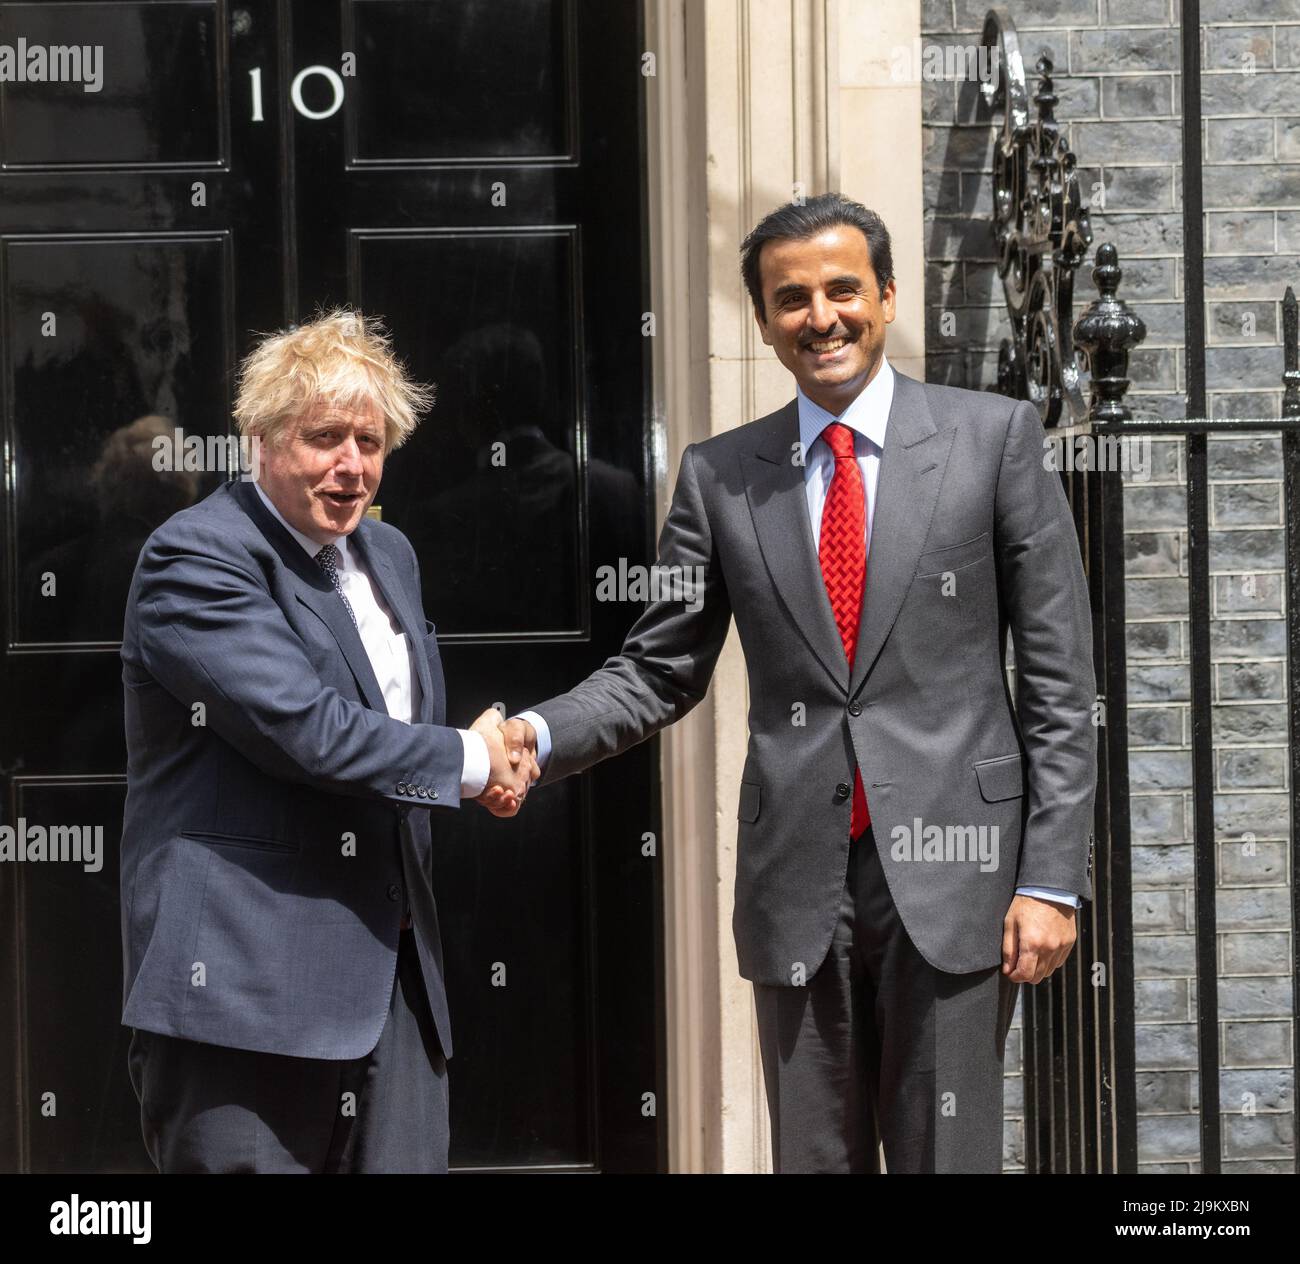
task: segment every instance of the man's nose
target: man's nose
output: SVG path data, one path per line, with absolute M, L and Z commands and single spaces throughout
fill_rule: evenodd
M 337 453 L 336 466 L 340 473 L 360 477 L 364 472 L 364 466 L 358 444 L 353 436 L 349 435 L 340 446 Z
M 828 333 L 838 323 L 838 316 L 834 305 L 829 302 L 823 294 L 815 293 L 812 297 L 810 303 L 809 320 L 814 330 L 819 333 Z

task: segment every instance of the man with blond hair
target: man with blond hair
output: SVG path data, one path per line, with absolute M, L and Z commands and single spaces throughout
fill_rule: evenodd
M 235 417 L 242 436 L 257 444 L 258 481 L 232 481 L 160 526 L 145 543 L 130 587 L 122 649 L 129 784 L 120 852 L 125 1024 L 133 1028 L 128 1061 L 149 1155 L 160 1171 L 446 1171 L 448 1147 L 447 1061 L 452 1052 L 437 911 L 431 884 L 432 813 L 495 789 L 491 810 L 512 815 L 537 772 L 527 759 L 513 767 L 491 709 L 465 731 L 446 726 L 444 681 L 433 624 L 425 618 L 416 554 L 401 531 L 367 517 L 388 454 L 410 436 L 433 393 L 410 380 L 378 323 L 346 309 L 263 339 L 242 364 Z

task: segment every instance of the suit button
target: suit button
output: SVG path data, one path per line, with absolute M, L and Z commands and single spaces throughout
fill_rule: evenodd
M 404 783 L 397 783 L 396 788 L 397 793 L 404 795 L 407 793 L 407 785 Z
M 431 789 L 429 793 L 429 797 L 435 800 L 439 798 L 438 793 L 436 789 Z
M 856 717 L 861 715 L 863 708 L 859 702 L 854 701 L 850 703 L 848 708 L 849 714 Z
M 852 792 L 851 786 L 846 783 L 839 783 L 835 789 L 835 797 L 841 801 L 848 799 Z
M 426 786 L 418 786 L 415 791 L 419 797 L 427 797 L 428 793 Z
M 399 886 L 395 884 L 390 884 L 387 889 L 387 896 L 390 901 L 396 902 L 401 897 L 401 890 Z

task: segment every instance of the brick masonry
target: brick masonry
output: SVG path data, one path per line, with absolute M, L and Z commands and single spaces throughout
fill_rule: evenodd
M 1272 435 L 1210 440 L 1213 710 L 1223 1170 L 1290 1172 L 1295 1143 L 1291 1021 L 1287 735 L 1280 440 Z M 1137 1034 L 1138 1157 L 1143 1172 L 1199 1171 L 1187 583 L 1186 470 L 1181 441 L 1154 441 L 1148 479 L 1128 478 L 1125 500 Z M 1179 9 L 1178 0 L 1005 0 L 1018 26 L 1032 96 L 1035 59 L 1044 51 L 1055 61 L 1056 114 L 1079 161 L 1096 244 L 1115 242 L 1125 272 L 1120 292 L 1148 324 L 1148 338 L 1132 362 L 1130 402 L 1141 415 L 1185 416 Z M 1277 417 L 1281 395 L 1280 298 L 1287 283 L 1300 287 L 1300 0 L 1202 0 L 1202 83 L 1209 407 L 1213 416 Z M 976 118 L 976 84 L 944 79 L 923 84 L 927 378 L 979 389 L 995 381 L 998 344 L 1009 334 L 990 239 L 992 128 Z M 974 0 L 922 0 L 923 48 L 977 45 L 987 5 Z M 1020 1012 L 1007 1049 L 1005 1171 L 1024 1171 Z M 1077 311 L 1095 296 L 1088 261 L 1076 280 Z

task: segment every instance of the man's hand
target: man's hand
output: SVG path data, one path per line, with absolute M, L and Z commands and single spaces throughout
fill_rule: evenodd
M 1030 896 L 1017 895 L 1013 899 L 1004 921 L 1004 932 L 1002 944 L 1003 973 L 1008 975 L 1011 981 L 1035 984 L 1050 976 L 1068 957 L 1076 940 L 1075 908 Z
M 502 735 L 512 764 L 517 764 L 524 760 L 525 756 L 531 757 L 535 766 L 537 750 L 537 734 L 532 724 L 522 718 L 511 718 L 502 724 Z
M 513 817 L 518 811 L 531 785 L 541 774 L 532 753 L 521 748 L 514 751 L 508 751 L 502 722 L 499 713 L 490 707 L 476 719 L 470 727 L 485 739 L 489 753 L 490 769 L 488 783 L 478 801 L 496 816 Z

